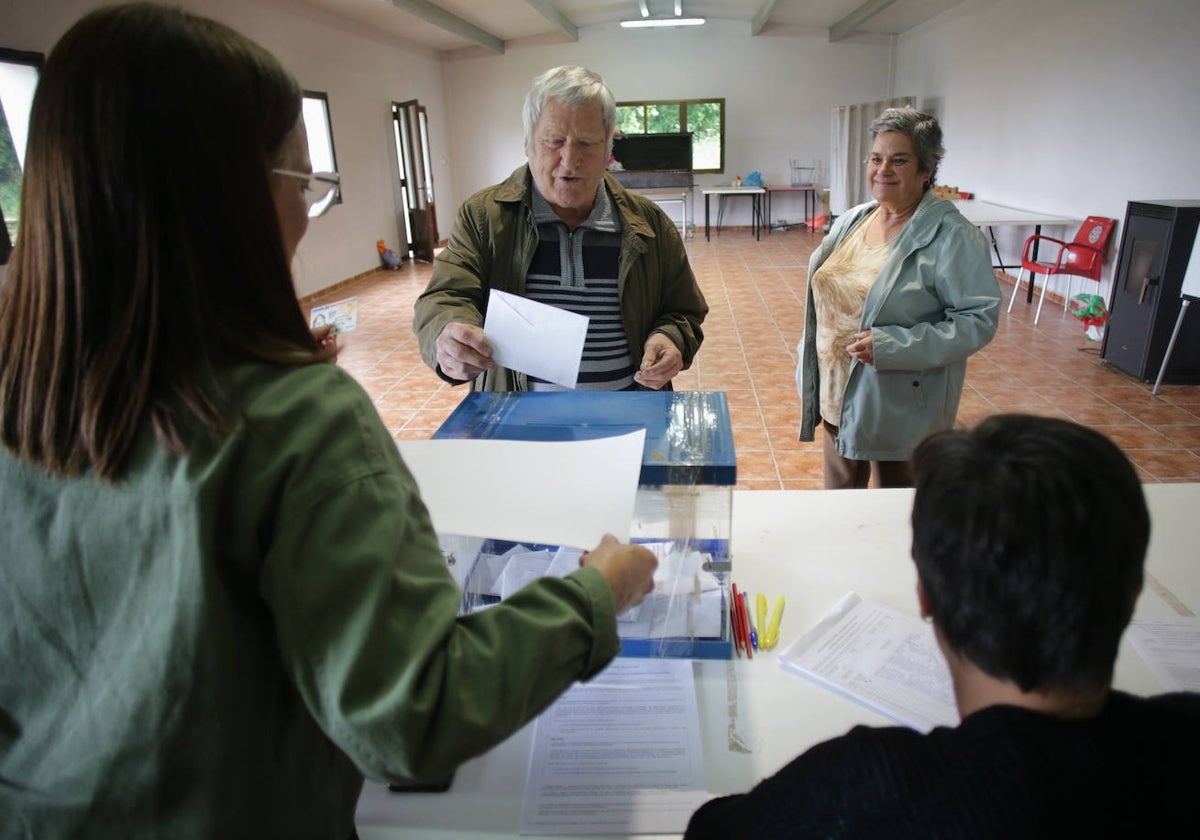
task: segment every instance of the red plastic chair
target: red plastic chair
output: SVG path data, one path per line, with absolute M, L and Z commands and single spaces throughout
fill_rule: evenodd
M 1035 274 L 1045 275 L 1034 323 L 1038 322 L 1047 287 L 1052 276 L 1064 275 L 1068 277 L 1067 293 L 1064 297 L 1064 311 L 1068 305 L 1074 277 L 1086 278 L 1099 283 L 1108 245 L 1116 220 L 1112 218 L 1089 216 L 1080 227 L 1071 243 L 1066 242 L 1044 235 L 1032 235 L 1026 240 L 1021 262 L 1022 267 L 1008 308 L 1010 312 L 1019 293 L 1025 272 L 1030 272 L 1029 283 L 1033 283 Z M 1048 259 L 1034 259 L 1033 254 L 1042 245 L 1057 245 L 1057 251 Z

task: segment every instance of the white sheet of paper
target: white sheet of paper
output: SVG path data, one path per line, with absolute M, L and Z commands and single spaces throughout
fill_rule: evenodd
M 684 659 L 618 659 L 588 683 L 574 686 L 537 719 L 522 810 L 521 834 L 682 834 L 693 811 L 707 799 L 692 662 Z
M 636 612 L 628 611 L 618 618 L 618 634 L 623 638 L 640 639 L 695 638 L 720 638 L 725 602 L 722 591 L 701 592 L 699 604 L 691 597 L 683 595 L 672 596 L 653 593 L 646 596 Z
M 399 452 L 414 476 L 438 534 L 465 535 L 591 549 L 609 532 L 625 543 L 629 539 L 644 447 L 645 429 L 621 435 L 582 441 L 533 442 L 486 439 L 399 440 Z
M 564 577 L 579 568 L 579 561 L 584 550 L 568 547 L 559 547 L 556 552 L 550 565 L 546 572 L 547 576 Z
M 959 721 L 949 670 L 933 636 L 932 627 L 917 618 L 878 604 L 863 602 L 855 593 L 848 593 L 815 627 L 780 653 L 780 664 L 787 670 L 813 680 L 923 733 L 939 725 L 955 726 Z
M 583 348 L 589 321 L 587 317 L 498 290 L 490 290 L 484 326 L 485 335 L 492 348 L 494 361 L 502 366 L 540 378 L 567 388 L 574 388 L 577 382 Z
M 525 552 L 511 556 L 497 582 L 501 598 L 506 599 L 530 582 L 547 574 L 553 555 L 547 550 Z
M 1138 619 L 1133 620 L 1127 630 L 1130 640 L 1139 654 L 1166 691 L 1183 691 L 1200 692 L 1200 617 L 1173 617 Z

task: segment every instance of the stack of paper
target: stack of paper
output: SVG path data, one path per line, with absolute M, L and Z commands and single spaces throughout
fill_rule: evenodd
M 537 720 L 523 805 L 521 834 L 682 834 L 692 813 L 707 799 L 697 703 L 691 662 L 676 660 L 617 660 L 588 683 L 575 685 Z
M 849 592 L 815 627 L 780 654 L 782 667 L 817 682 L 909 727 L 925 733 L 936 726 L 956 726 L 959 720 L 950 673 L 928 623 L 885 606 L 863 602 L 859 596 Z

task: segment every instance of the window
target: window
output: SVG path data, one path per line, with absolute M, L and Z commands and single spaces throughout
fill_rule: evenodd
M 43 58 L 42 54 L 0 49 L 0 216 L 3 220 L 4 233 L 0 235 L 0 264 L 6 264 L 20 223 L 20 196 L 32 100 Z
M 323 92 L 303 91 L 302 104 L 302 114 L 308 139 L 310 160 L 314 172 L 338 172 L 334 149 L 329 108 L 327 95 Z M 328 198 L 310 208 L 309 215 L 314 218 L 324 212 L 327 205 L 342 203 L 342 189 L 340 185 L 333 190 Z
M 693 133 L 693 164 L 696 172 L 722 172 L 724 168 L 724 113 L 725 99 L 683 100 L 628 102 L 617 102 L 617 128 L 627 134 L 643 134 L 689 132 Z

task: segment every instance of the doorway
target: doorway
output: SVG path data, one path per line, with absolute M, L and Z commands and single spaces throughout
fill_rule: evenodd
M 392 104 L 393 126 L 397 153 L 404 229 L 409 251 L 414 259 L 432 263 L 434 247 L 439 240 L 435 208 L 434 189 L 431 170 L 426 109 L 416 99 Z

